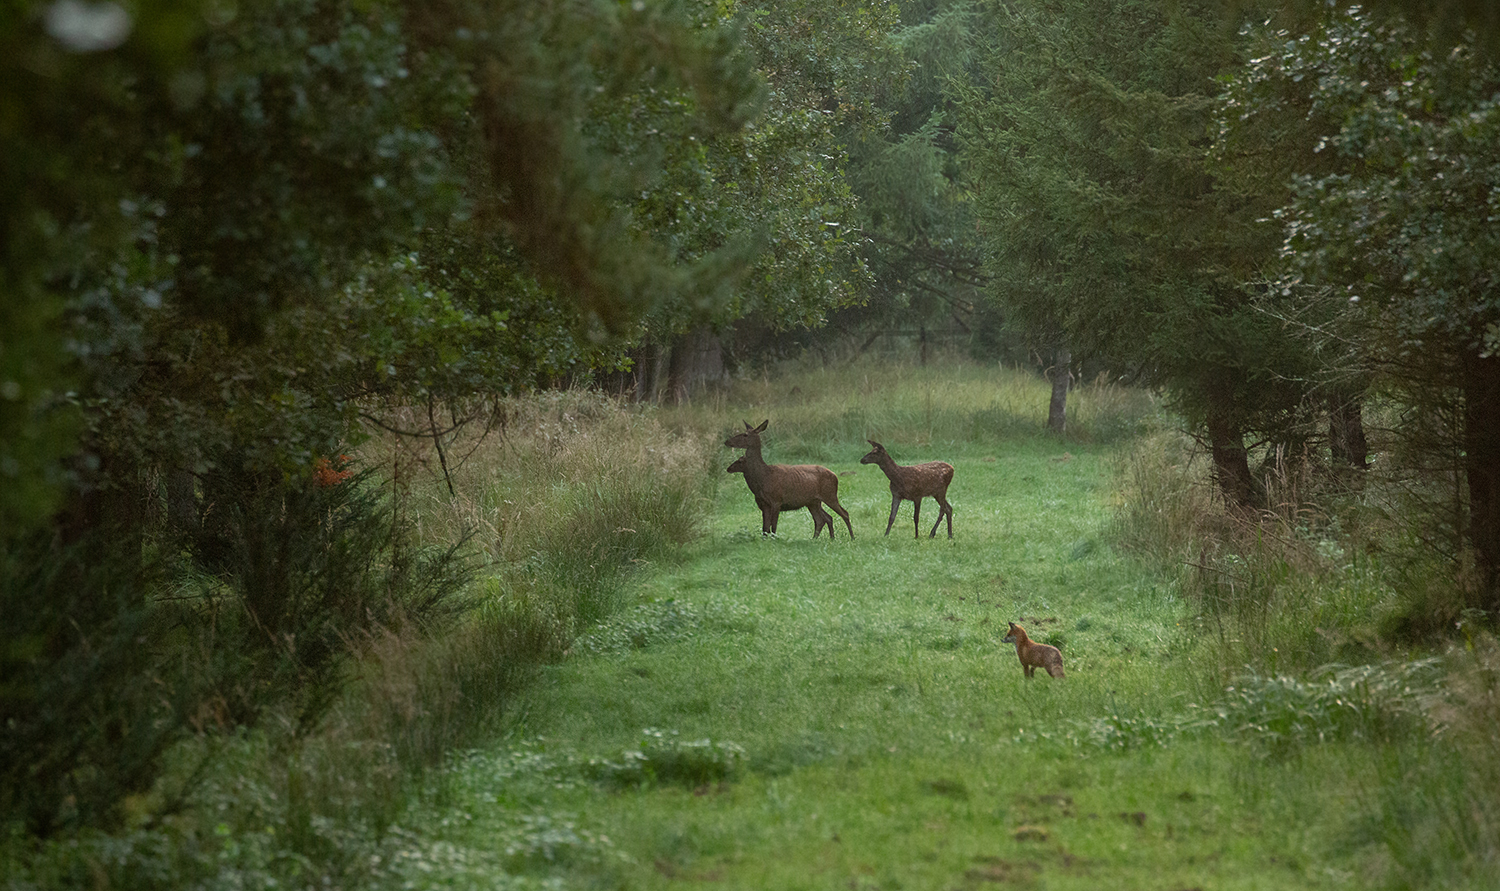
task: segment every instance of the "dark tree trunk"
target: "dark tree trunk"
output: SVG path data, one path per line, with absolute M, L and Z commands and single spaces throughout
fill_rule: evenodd
M 165 474 L 165 481 L 167 516 L 167 524 L 174 534 L 196 534 L 200 525 L 200 512 L 196 492 L 196 480 L 191 472 L 179 469 L 172 469 Z
M 661 394 L 668 381 L 668 370 L 671 354 L 670 346 L 658 344 L 648 337 L 635 352 L 635 380 L 633 396 L 634 401 L 656 403 L 660 401 Z
M 1465 406 L 1464 433 L 1465 465 L 1469 494 L 1469 534 L 1483 585 L 1484 608 L 1494 615 L 1500 614 L 1500 357 L 1469 356 L 1464 360 L 1463 375 Z
M 98 471 L 87 475 L 85 482 L 69 496 L 58 518 L 59 540 L 66 544 L 87 543 L 90 560 L 113 562 L 126 573 L 138 571 L 141 565 L 146 517 L 146 496 L 139 470 L 132 464 L 114 456 L 101 455 Z
M 725 375 L 721 342 L 710 326 L 700 325 L 675 339 L 672 350 L 667 390 L 668 398 L 675 403 L 686 402 L 706 387 L 723 379 Z
M 1247 510 L 1260 508 L 1262 500 L 1262 489 L 1248 467 L 1248 451 L 1244 445 L 1243 430 L 1227 400 L 1218 400 L 1210 408 L 1206 419 L 1215 478 L 1230 509 Z
M 1362 397 L 1337 390 L 1329 398 L 1329 416 L 1330 420 L 1329 437 L 1331 454 L 1337 462 L 1363 470 L 1368 467 L 1368 446 L 1362 419 Z
M 1047 426 L 1050 431 L 1060 434 L 1065 433 L 1067 396 L 1072 380 L 1070 367 L 1071 355 L 1070 350 L 1063 348 L 1056 352 L 1052 373 L 1052 389 Z

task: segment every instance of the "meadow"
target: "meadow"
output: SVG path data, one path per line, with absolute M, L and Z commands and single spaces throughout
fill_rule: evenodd
M 1382 637 L 1381 622 L 1404 602 L 1399 582 L 1327 515 L 1299 509 L 1246 530 L 1216 515 L 1202 460 L 1149 395 L 1097 381 L 1074 391 L 1067 436 L 1043 434 L 1048 386 L 1023 372 L 954 361 L 931 369 L 895 364 L 795 368 L 739 382 L 729 392 L 673 409 L 627 408 L 590 393 L 557 394 L 506 407 L 504 429 L 450 447 L 455 495 L 409 443 L 371 442 L 364 456 L 416 479 L 400 502 L 430 541 L 468 535 L 481 568 L 469 613 L 438 635 L 399 634 L 366 644 L 344 705 L 318 736 L 290 743 L 264 735 L 221 740 L 217 766 L 181 815 L 116 836 L 29 852 L 7 887 L 67 886 L 72 876 L 107 876 L 111 887 L 166 884 L 201 887 L 928 889 L 1268 889 L 1494 887 L 1500 877 L 1497 649 L 1477 630 L 1461 646 L 1401 646 Z M 833 468 L 856 535 L 814 538 L 806 511 L 783 514 L 778 537 L 762 538 L 759 513 L 722 440 L 743 423 L 767 420 L 766 459 Z M 901 464 L 940 459 L 953 463 L 954 539 L 927 537 L 937 506 L 928 500 L 917 539 L 907 503 L 885 537 L 890 494 L 880 470 L 858 464 L 868 438 L 882 441 Z M 1068 677 L 1026 679 L 1004 633 L 1009 621 L 1062 650 Z

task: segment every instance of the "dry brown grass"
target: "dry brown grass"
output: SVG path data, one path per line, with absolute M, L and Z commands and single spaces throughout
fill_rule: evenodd
M 583 628 L 609 612 L 623 580 L 634 566 L 663 558 L 695 537 L 709 505 L 717 448 L 712 437 L 662 425 L 657 412 L 586 391 L 565 391 L 428 411 L 425 406 L 387 408 L 379 423 L 394 430 L 429 432 L 426 437 L 388 433 L 363 445 L 362 460 L 390 468 L 396 503 L 415 529 L 413 547 L 443 545 L 468 537 L 480 580 L 470 593 L 471 609 L 455 628 L 403 628 L 362 643 L 362 694 L 349 708 L 351 733 L 388 740 L 404 761 L 429 763 L 491 729 L 515 691 L 536 667 L 559 657 Z M 453 430 L 453 418 L 468 415 L 469 422 Z M 430 436 L 434 417 L 441 435 Z

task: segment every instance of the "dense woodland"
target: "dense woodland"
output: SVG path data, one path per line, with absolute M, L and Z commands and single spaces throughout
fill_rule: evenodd
M 1206 2 L 1175 0 L 441 0 L 7 0 L 0 22 L 0 725 L 0 821 L 31 838 L 116 826 L 184 740 L 271 724 L 294 736 L 317 727 L 332 705 L 351 642 L 395 626 L 438 627 L 466 611 L 474 561 L 463 539 L 419 546 L 401 510 L 362 482 L 393 472 L 347 458 L 373 436 L 396 436 L 443 451 L 457 430 L 506 422 L 506 397 L 583 387 L 641 402 L 688 402 L 791 356 L 838 364 L 867 351 L 961 350 L 975 359 L 1033 369 L 1055 383 L 1051 428 L 1066 438 L 1069 381 L 1105 379 L 1157 392 L 1210 459 L 1221 505 L 1241 521 L 1300 511 L 1316 491 L 1350 493 L 1379 473 L 1402 491 L 1411 533 L 1393 546 L 1442 582 L 1392 633 L 1425 647 L 1500 618 L 1500 31 L 1488 4 L 1437 4 L 1410 18 L 1402 4 Z

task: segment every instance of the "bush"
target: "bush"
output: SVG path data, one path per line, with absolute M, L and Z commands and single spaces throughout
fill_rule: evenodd
M 1224 699 L 1213 709 L 1217 726 L 1228 736 L 1260 745 L 1280 754 L 1307 743 L 1357 739 L 1385 742 L 1402 739 L 1414 732 L 1421 733 L 1426 725 L 1425 706 L 1438 690 L 1440 660 L 1431 658 L 1413 661 L 1357 666 L 1326 665 L 1306 681 L 1282 675 L 1272 676 L 1248 675 L 1226 689 Z
M 136 561 L 103 558 L 92 538 L 62 548 L 35 537 L 0 552 L 0 649 L 4 682 L 0 689 L 0 824 L 19 822 L 32 834 L 45 837 L 61 829 L 78 826 L 117 827 L 123 821 L 122 801 L 148 790 L 158 775 L 162 753 L 185 734 L 202 690 L 192 653 L 170 651 L 160 644 L 173 631 L 150 601 L 152 575 Z
M 177 600 L 179 617 L 211 641 L 217 663 L 214 695 L 229 725 L 256 725 L 266 709 L 277 709 L 299 733 L 310 730 L 339 697 L 349 648 L 369 634 L 404 623 L 421 625 L 457 608 L 456 596 L 469 580 L 473 568 L 462 556 L 463 535 L 443 545 L 420 547 L 408 541 L 409 532 L 367 470 L 332 485 L 232 468 L 210 475 L 205 484 L 205 520 L 191 540 L 191 552 L 200 568 L 213 573 L 222 584 L 203 590 L 200 598 Z
M 258 725 L 274 714 L 278 726 L 307 734 L 339 697 L 352 649 L 383 629 L 431 621 L 453 608 L 470 571 L 456 543 L 444 548 L 418 548 L 407 543 L 405 528 L 366 473 L 323 487 L 302 479 L 236 473 L 217 475 L 206 488 L 208 511 L 190 546 L 191 563 L 177 562 L 170 578 L 141 556 L 141 537 L 99 539 L 91 533 L 68 548 L 41 539 L 11 545 L 3 556 L 5 685 L 0 703 L 0 757 L 5 781 L 0 792 L 0 820 L 20 820 L 37 836 L 77 827 L 117 828 L 123 823 L 125 802 L 150 790 L 161 774 L 163 754 L 187 736 Z M 158 790 L 157 804 L 168 808 L 186 792 Z M 181 782 L 194 782 L 198 771 L 185 771 Z

